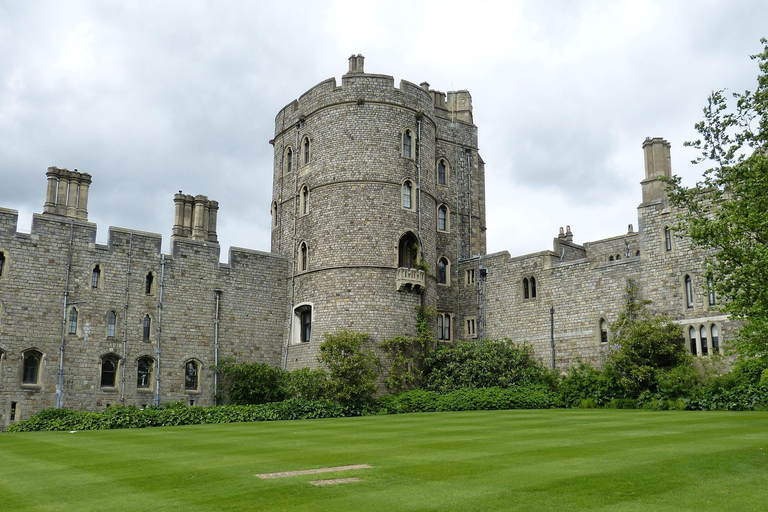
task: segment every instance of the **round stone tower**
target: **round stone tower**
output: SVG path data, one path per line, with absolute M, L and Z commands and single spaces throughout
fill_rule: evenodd
M 290 276 L 290 324 L 286 337 L 285 363 L 288 368 L 314 366 L 323 335 L 343 329 L 369 333 L 374 343 L 399 335 L 415 335 L 417 306 L 434 306 L 440 313 L 441 338 L 454 339 L 453 330 L 444 330 L 457 314 L 459 260 L 485 253 L 483 165 L 477 153 L 477 132 L 471 117 L 471 96 L 465 91 L 443 94 L 402 80 L 397 89 L 391 76 L 364 73 L 364 56 L 352 55 L 340 88 L 332 78 L 317 85 L 281 110 L 276 117 L 272 217 L 272 251 L 293 259 L 293 270 Z

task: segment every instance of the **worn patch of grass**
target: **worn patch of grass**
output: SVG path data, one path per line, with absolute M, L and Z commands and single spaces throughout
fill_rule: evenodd
M 0 510 L 307 510 L 459 511 L 517 510 L 534 511 L 597 510 L 636 511 L 764 510 L 768 469 L 768 413 L 698 412 L 659 412 L 616 410 L 540 410 L 436 413 L 283 422 L 270 422 L 69 433 L 0 434 Z M 349 465 L 370 463 L 372 469 L 334 473 L 332 478 L 360 478 L 364 481 L 321 487 L 308 484 L 317 474 L 265 480 L 255 474 Z

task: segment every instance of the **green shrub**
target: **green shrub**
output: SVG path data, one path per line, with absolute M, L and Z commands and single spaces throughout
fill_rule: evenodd
M 585 398 L 581 400 L 579 404 L 579 408 L 584 409 L 594 409 L 599 407 L 597 403 L 594 399 L 590 398 Z
M 227 358 L 218 367 L 220 379 L 220 394 L 226 403 L 234 405 L 241 405 L 258 404 L 281 401 L 287 398 L 286 390 L 287 372 L 279 368 L 271 366 L 265 363 L 236 363 L 233 359 Z
M 530 347 L 526 345 L 516 345 L 510 339 L 502 340 L 485 340 L 474 342 L 461 341 L 453 345 L 440 346 L 425 360 L 426 368 L 424 385 L 425 389 L 446 393 L 460 388 L 472 388 L 509 387 L 527 384 L 549 382 L 549 373 L 545 367 L 534 358 Z
M 329 378 L 328 384 L 329 398 L 343 404 L 363 404 L 371 400 L 376 391 L 375 382 L 379 365 L 378 359 L 372 351 L 366 348 L 369 338 L 368 334 L 343 330 L 333 334 L 326 334 L 323 342 L 320 346 L 320 353 L 317 359 L 328 368 Z
M 592 399 L 597 405 L 605 406 L 612 400 L 618 398 L 625 398 L 625 392 L 619 381 L 617 373 L 612 365 L 607 364 L 600 370 L 583 363 L 570 367 L 562 378 L 558 386 L 560 399 L 566 407 L 578 407 L 583 399 Z
M 555 392 L 541 385 L 528 385 L 509 388 L 465 388 L 452 391 L 446 394 L 441 394 L 435 391 L 419 390 L 408 391 L 397 395 L 390 395 L 380 398 L 379 403 L 382 411 L 390 414 L 420 412 L 484 410 L 531 409 L 560 407 L 560 403 Z
M 319 400 L 327 398 L 328 392 L 328 376 L 327 372 L 321 369 L 314 370 L 307 368 L 301 368 L 289 372 L 285 384 L 286 388 L 285 391 L 287 396 L 297 398 L 301 398 L 307 400 Z
M 732 372 L 737 382 L 742 385 L 759 384 L 761 380 L 763 372 L 768 368 L 768 357 L 764 356 L 763 357 L 743 358 L 739 359 L 734 365 Z
M 638 407 L 637 400 L 632 399 L 620 398 L 615 398 L 610 400 L 606 405 L 607 408 L 616 409 L 635 409 Z

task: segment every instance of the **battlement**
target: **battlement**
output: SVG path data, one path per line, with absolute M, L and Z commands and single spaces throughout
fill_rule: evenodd
M 394 78 L 389 75 L 372 74 L 364 72 L 364 55 L 352 55 L 349 59 L 348 72 L 342 76 L 342 84 L 338 86 L 335 78 L 330 78 L 309 89 L 296 100 L 292 101 L 279 111 L 275 119 L 275 133 L 279 134 L 301 122 L 318 110 L 332 104 L 347 103 L 356 104 L 361 106 L 367 103 L 383 103 L 399 105 L 423 114 L 429 118 L 435 116 L 457 122 L 472 124 L 472 101 L 470 93 L 464 90 L 445 93 L 429 90 L 429 83 L 423 82 L 420 86 L 402 79 L 396 88 Z

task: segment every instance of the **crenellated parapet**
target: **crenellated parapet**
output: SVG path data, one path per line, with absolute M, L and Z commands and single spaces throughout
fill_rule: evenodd
M 217 223 L 218 201 L 210 200 L 205 196 L 184 194 L 180 191 L 174 197 L 175 210 L 174 223 L 172 234 L 172 238 L 190 238 L 194 240 L 214 243 L 218 243 L 217 234 Z
M 76 170 L 72 171 L 55 167 L 49 167 L 46 174 L 48 179 L 46 198 L 43 210 L 45 214 L 52 214 L 87 221 L 88 215 L 87 211 L 88 193 L 91 182 L 91 175 L 87 173 L 81 173 Z

